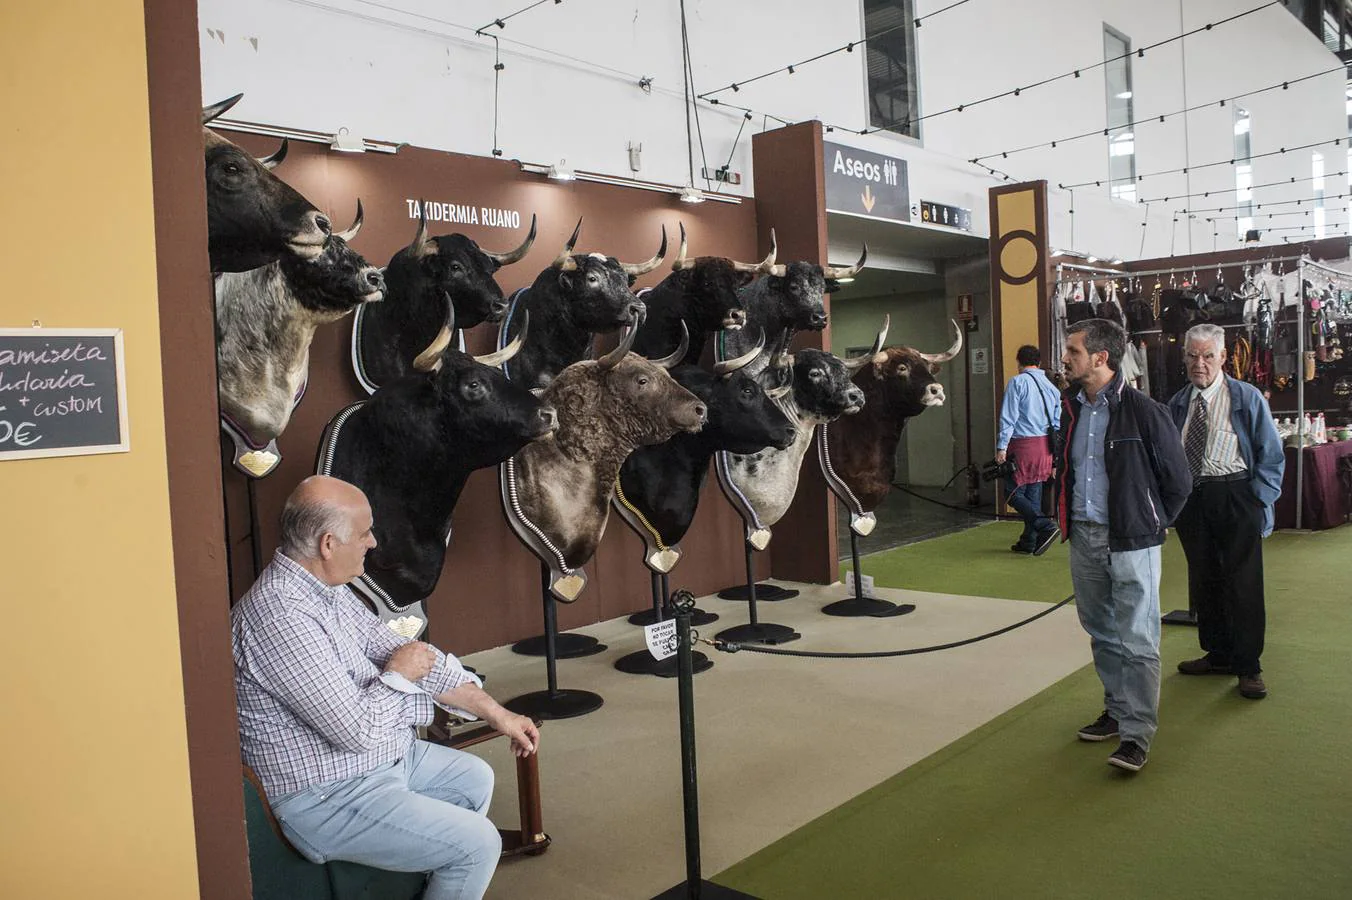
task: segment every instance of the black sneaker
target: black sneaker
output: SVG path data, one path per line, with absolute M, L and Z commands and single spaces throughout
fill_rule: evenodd
M 1039 533 L 1036 540 L 1036 544 L 1032 552 L 1034 556 L 1041 556 L 1047 551 L 1055 540 L 1061 533 L 1059 527 L 1054 525 L 1046 531 Z
M 1026 555 L 1031 555 L 1033 552 L 1033 548 L 1027 545 L 1020 543 L 1011 544 L 1010 550 L 1015 553 Z
M 1117 721 L 1105 711 L 1094 722 L 1081 728 L 1077 733 L 1078 738 L 1083 741 L 1094 742 L 1101 742 L 1117 736 L 1119 732 L 1119 727 Z
M 1108 764 L 1133 772 L 1139 771 L 1147 762 L 1147 752 L 1133 741 L 1128 740 L 1122 742 L 1117 750 L 1107 760 Z

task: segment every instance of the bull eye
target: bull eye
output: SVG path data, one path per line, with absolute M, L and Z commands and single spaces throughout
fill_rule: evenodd
M 463 271 L 462 265 L 458 262 L 452 262 L 449 267 L 449 270 L 453 273 L 459 273 Z
M 649 383 L 649 378 L 646 376 L 639 376 L 636 380 L 637 384 L 641 387 L 646 387 Z
M 809 378 L 814 381 L 820 381 L 824 376 L 822 370 L 819 368 L 814 368 L 809 370 Z
M 231 175 L 236 175 L 242 173 L 242 167 L 233 162 L 228 162 L 223 165 L 224 173 Z

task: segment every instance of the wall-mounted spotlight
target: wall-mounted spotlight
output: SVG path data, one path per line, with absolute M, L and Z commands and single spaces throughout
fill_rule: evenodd
M 699 189 L 692 186 L 681 188 L 679 195 L 681 201 L 687 203 L 704 203 L 706 198 L 703 192 Z
M 566 165 L 566 160 L 561 159 L 559 163 L 549 167 L 547 175 L 551 180 L 562 181 L 571 181 L 576 179 L 576 174 L 572 168 Z
M 363 139 L 350 133 L 349 129 L 342 126 L 334 136 L 330 144 L 331 149 L 344 152 L 365 152 L 365 143 Z

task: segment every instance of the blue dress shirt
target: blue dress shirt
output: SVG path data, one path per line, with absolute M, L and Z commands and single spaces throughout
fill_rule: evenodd
M 1080 418 L 1075 427 L 1071 442 L 1070 452 L 1074 473 L 1074 484 L 1070 520 L 1109 525 L 1108 510 L 1109 485 L 1104 458 L 1105 438 L 1110 416 L 1106 391 L 1100 391 L 1095 402 L 1091 403 L 1082 389 L 1078 398 L 1081 404 Z
M 1040 367 L 1029 367 L 1011 379 L 1006 386 L 1002 404 L 996 448 L 1000 450 L 1006 450 L 1012 438 L 1046 436 L 1049 427 L 1048 416 L 1052 428 L 1059 427 L 1061 399 L 1059 392 Z

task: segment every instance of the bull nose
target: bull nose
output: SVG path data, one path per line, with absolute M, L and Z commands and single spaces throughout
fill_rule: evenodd
M 696 403 L 693 408 L 701 423 L 707 422 L 707 415 L 708 411 L 706 406 L 702 403 Z
M 554 431 L 558 426 L 557 413 L 553 407 L 546 406 L 541 408 L 537 412 L 537 418 L 540 423 L 542 432 Z
M 863 391 L 858 388 L 852 388 L 846 392 L 846 400 L 848 405 L 853 406 L 859 406 L 863 405 L 865 398 Z
M 378 290 L 383 290 L 384 286 L 383 274 L 377 269 L 372 269 L 366 273 L 365 279 L 369 286 Z
M 496 317 L 500 317 L 506 314 L 508 307 L 508 302 L 504 299 L 504 300 L 495 301 L 491 306 L 491 312 Z
M 627 306 L 627 313 L 631 321 L 636 321 L 645 314 L 646 308 L 644 303 L 640 301 L 631 303 Z
M 813 313 L 810 319 L 811 328 L 824 328 L 827 322 L 827 316 L 823 313 Z
M 329 218 L 318 212 L 311 213 L 311 220 L 315 227 L 325 235 L 331 235 L 332 227 Z

